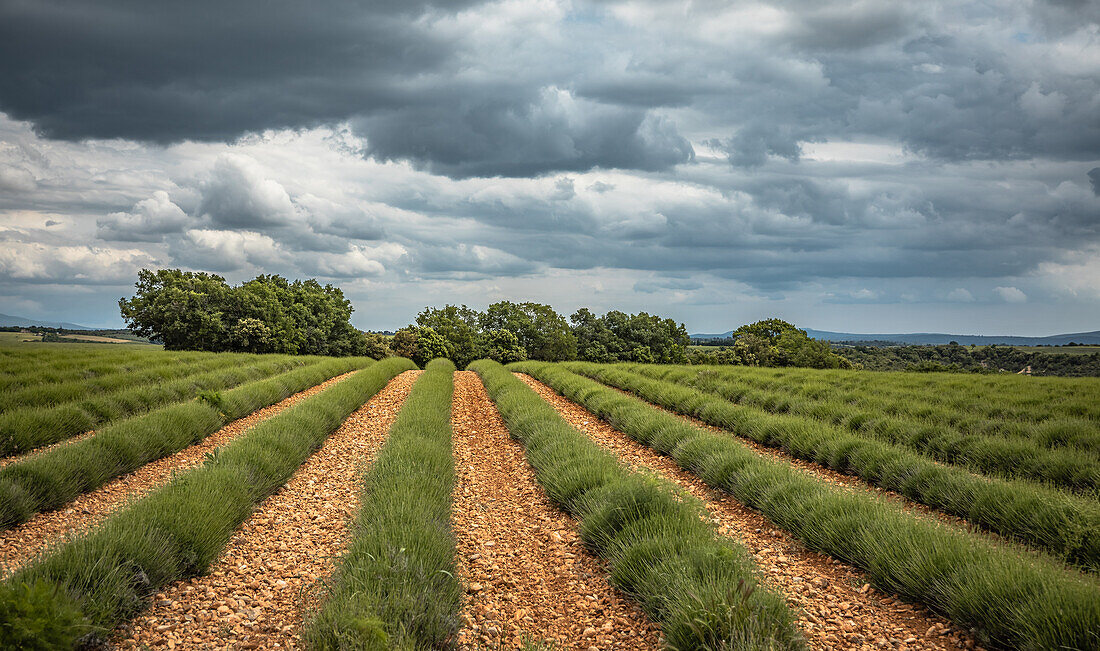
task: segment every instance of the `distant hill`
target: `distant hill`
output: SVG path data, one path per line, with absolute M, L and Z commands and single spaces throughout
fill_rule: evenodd
M 21 327 L 40 326 L 54 328 L 61 328 L 71 330 L 92 330 L 95 328 L 66 322 L 57 322 L 38 319 L 34 319 L 18 316 L 0 314 L 0 327 Z
M 952 340 L 962 345 L 1012 345 L 1017 346 L 1064 345 L 1071 342 L 1082 344 L 1100 345 L 1100 330 L 1091 332 L 1062 334 L 1041 337 L 986 335 L 965 335 L 934 333 L 884 334 L 868 334 L 846 333 L 805 329 L 809 337 L 835 342 L 894 342 L 900 344 L 923 345 L 949 344 Z M 732 330 L 721 334 L 694 334 L 690 335 L 693 340 L 728 338 L 732 336 Z

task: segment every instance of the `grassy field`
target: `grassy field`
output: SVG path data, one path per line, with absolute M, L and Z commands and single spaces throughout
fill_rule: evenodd
M 161 345 L 121 338 L 84 334 L 67 334 L 60 337 L 64 343 L 71 343 L 75 344 L 88 343 L 123 344 L 161 349 Z M 17 346 L 31 344 L 54 345 L 50 343 L 43 344 L 40 335 L 30 333 L 2 331 L 0 335 L 0 346 Z
M 457 519 L 451 508 L 479 479 L 456 471 L 454 364 L 436 359 L 394 399 L 398 376 L 415 366 L 407 360 L 167 352 L 151 346 L 14 343 L 0 348 L 0 426 L 6 453 L 0 463 L 0 648 L 79 648 L 97 644 L 187 648 L 189 627 L 220 631 L 236 645 L 262 649 L 290 639 L 309 648 L 641 647 L 610 642 L 618 632 L 657 628 L 669 649 L 915 647 L 1100 648 L 1100 380 L 941 374 L 656 365 L 479 361 L 466 373 L 484 397 L 462 399 L 501 418 L 499 453 L 515 449 L 529 473 L 508 476 L 545 498 L 546 507 L 573 517 L 565 529 L 541 515 L 523 533 L 543 549 L 558 548 L 555 568 L 515 559 L 531 579 L 496 575 L 483 554 L 517 555 L 506 548 L 460 553 L 455 534 L 493 543 L 492 514 L 506 499 L 502 486 L 475 486 L 482 496 Z M 281 512 L 303 536 L 292 545 L 261 538 L 273 520 L 253 521 L 265 499 L 288 484 L 339 428 L 342 440 L 367 435 L 386 441 L 354 472 L 331 481 L 360 488 L 346 510 Z M 311 577 L 278 609 L 279 583 L 301 578 L 275 554 L 310 551 L 312 535 L 337 551 L 324 574 Z M 549 584 L 574 610 L 529 603 L 516 585 Z M 718 528 L 716 514 L 735 507 L 760 524 Z M 241 566 L 223 566 L 242 538 L 260 553 Z M 817 555 L 791 571 L 780 540 Z M 609 617 L 600 604 L 626 599 L 633 615 Z M 573 637 L 546 637 L 564 619 L 581 626 Z M 508 612 L 471 608 L 474 593 Z M 628 449 L 627 442 L 673 463 L 667 467 Z M 764 525 L 774 532 L 764 548 L 752 541 Z M 572 596 L 568 592 L 595 576 L 600 586 Z M 263 580 L 242 579 L 247 565 L 262 568 Z M 858 617 L 841 608 L 854 602 L 871 603 Z M 366 408 L 376 393 L 397 406 Z M 19 548 L 30 543 L 42 551 L 22 558 Z M 797 581 L 775 582 L 774 577 L 793 572 Z M 685 476 L 704 487 L 689 494 Z M 167 607 L 179 620 L 162 625 Z

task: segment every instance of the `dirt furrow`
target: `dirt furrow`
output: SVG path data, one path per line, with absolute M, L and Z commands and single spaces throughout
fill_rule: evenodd
M 352 375 L 354 371 L 333 378 L 230 423 L 200 442 L 181 451 L 150 463 L 95 490 L 80 496 L 66 506 L 56 511 L 41 513 L 17 527 L 0 533 L 0 576 L 7 576 L 50 546 L 62 541 L 68 536 L 77 534 L 99 523 L 112 512 L 134 499 L 139 498 L 169 481 L 174 473 L 184 471 L 201 463 L 206 454 L 227 444 L 252 427 L 304 399 L 315 394 Z
M 156 596 L 153 607 L 115 633 L 118 647 L 212 649 L 299 648 L 298 633 L 306 613 L 316 606 L 321 580 L 331 575 L 338 557 L 346 550 L 349 534 L 348 525 L 359 507 L 360 470 L 367 465 L 384 442 L 390 428 L 421 371 L 405 371 L 350 416 L 302 466 L 286 485 L 262 503 L 237 531 L 208 575 L 171 585 Z
M 551 388 L 524 374 L 516 374 L 556 409 L 569 423 L 618 455 L 623 462 L 635 468 L 651 469 L 674 482 L 704 502 L 709 513 L 721 533 L 735 539 L 752 553 L 767 582 L 783 593 L 799 615 L 799 624 L 812 649 L 941 649 L 978 648 L 972 636 L 921 606 L 907 603 L 871 588 L 860 570 L 824 555 L 805 549 L 796 538 L 728 495 L 712 489 L 695 476 L 681 469 L 675 462 L 634 441 L 580 406 L 554 392 Z
M 583 547 L 575 531 L 577 522 L 556 508 L 543 493 L 526 462 L 522 446 L 513 441 L 475 372 L 456 372 L 452 422 L 456 473 L 454 519 L 460 577 L 467 586 L 462 625 L 457 642 L 460 649 L 521 648 L 526 643 L 550 642 L 555 648 L 608 649 L 653 649 L 659 644 L 659 630 L 638 607 L 606 582 L 604 569 Z

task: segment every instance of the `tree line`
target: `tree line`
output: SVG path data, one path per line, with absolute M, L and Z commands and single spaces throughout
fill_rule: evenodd
M 490 305 L 483 313 L 466 306 L 447 305 L 441 308 L 427 307 L 418 314 L 415 323 L 398 330 L 388 344 L 394 354 L 409 357 L 421 365 L 435 357 L 447 357 L 461 367 L 476 359 L 487 358 L 504 363 L 528 360 L 551 361 L 581 360 L 611 362 L 687 363 L 690 338 L 683 324 L 643 312 L 631 314 L 613 310 L 599 317 L 585 307 L 571 315 L 568 320 L 548 305 L 531 302 L 518 303 L 502 301 Z
M 132 333 L 163 343 L 166 349 L 326 355 L 365 355 L 378 359 L 391 355 L 406 356 L 422 366 L 435 357 L 450 358 L 460 369 L 476 359 L 489 358 L 504 363 L 526 360 L 659 363 L 664 364 L 739 364 L 755 366 L 808 366 L 820 368 L 852 368 L 824 342 L 808 338 L 805 332 L 782 320 L 770 319 L 739 327 L 729 346 L 706 350 L 693 349 L 684 323 L 643 312 L 632 314 L 613 309 L 601 315 L 582 307 L 567 318 L 548 305 L 532 302 L 499 301 L 481 311 L 462 305 L 423 308 L 413 323 L 388 336 L 362 332 L 349 323 L 353 308 L 340 289 L 311 279 L 290 281 L 278 275 L 262 275 L 234 287 L 216 274 L 167 269 L 140 271 L 134 297 L 119 299 L 120 311 Z
M 1073 377 L 1100 376 L 1100 353 L 1073 353 L 1028 351 L 1010 346 L 963 346 L 956 343 L 941 345 L 916 345 L 898 346 L 850 345 L 840 349 L 842 354 L 870 370 L 895 370 L 934 372 L 998 373 L 1005 372 L 1015 373 L 1030 368 L 1031 374 Z

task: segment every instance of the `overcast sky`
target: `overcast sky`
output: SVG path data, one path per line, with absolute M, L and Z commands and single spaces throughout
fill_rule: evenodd
M 425 305 L 535 299 L 568 314 L 580 306 L 657 313 L 685 322 L 691 332 L 719 332 L 772 315 L 809 327 L 841 331 L 1042 334 L 1100 329 L 1100 3 L 1093 0 L 671 2 L 530 1 L 468 2 L 0 0 L 0 312 L 119 327 L 117 298 L 130 295 L 139 268 L 174 267 L 215 272 L 235 282 L 266 272 L 339 285 L 358 308 L 352 322 L 369 329 L 399 328 Z

